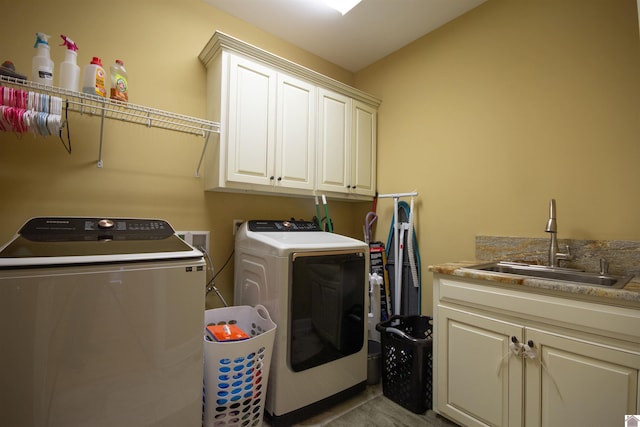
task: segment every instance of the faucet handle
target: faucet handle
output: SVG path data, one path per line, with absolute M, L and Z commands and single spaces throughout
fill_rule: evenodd
M 556 259 L 561 260 L 571 260 L 572 258 L 572 256 L 569 245 L 565 245 L 565 251 L 562 253 L 557 253 L 556 255 Z

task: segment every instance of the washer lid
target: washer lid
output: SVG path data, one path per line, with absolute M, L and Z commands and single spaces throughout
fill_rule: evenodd
M 201 257 L 202 253 L 196 250 L 180 239 L 166 221 L 156 219 L 94 218 L 68 217 L 40 217 L 29 220 L 12 240 L 0 249 L 0 267 L 9 267 L 66 264 L 78 264 L 108 262 L 133 261 Z

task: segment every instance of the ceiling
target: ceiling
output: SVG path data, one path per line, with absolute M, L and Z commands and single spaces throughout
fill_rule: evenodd
M 319 0 L 204 0 L 209 4 L 282 39 L 353 72 L 360 70 L 483 3 L 487 0 L 363 0 L 344 16 L 324 4 Z

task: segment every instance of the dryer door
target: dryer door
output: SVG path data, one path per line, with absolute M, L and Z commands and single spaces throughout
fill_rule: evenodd
M 366 252 L 359 250 L 348 251 L 304 252 L 292 254 L 292 270 L 289 292 L 291 296 L 289 311 L 291 315 L 290 322 L 289 363 L 292 370 L 298 372 L 356 353 L 361 349 L 364 343 L 364 333 L 367 314 L 365 307 L 366 269 Z

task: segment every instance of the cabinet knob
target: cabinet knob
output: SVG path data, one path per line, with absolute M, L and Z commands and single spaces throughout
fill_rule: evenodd
M 512 336 L 511 338 L 511 342 L 515 344 L 518 343 L 518 340 L 516 336 Z
M 278 177 L 277 180 L 278 181 L 282 181 L 282 177 Z
M 349 185 L 347 185 L 346 188 L 349 189 L 352 187 Z
M 269 176 L 271 177 L 268 179 L 273 180 L 276 178 L 274 176 Z

